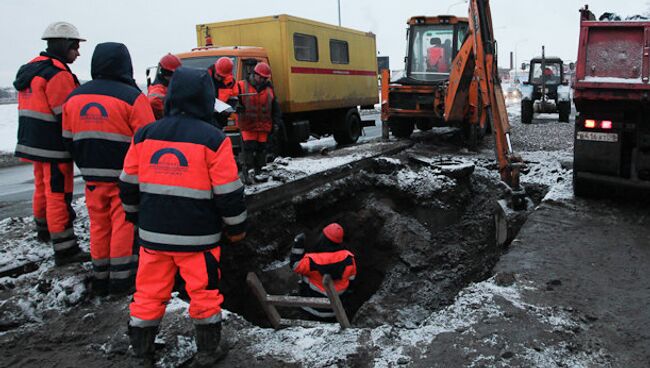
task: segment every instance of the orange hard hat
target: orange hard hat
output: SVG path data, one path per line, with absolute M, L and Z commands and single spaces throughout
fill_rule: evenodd
M 271 76 L 271 70 L 270 66 L 266 63 L 264 62 L 260 62 L 255 66 L 254 71 L 257 74 L 265 78 L 270 78 Z
M 344 232 L 342 226 L 337 223 L 332 223 L 328 225 L 323 229 L 323 234 L 330 240 L 335 243 L 339 244 L 343 242 Z
M 214 65 L 216 74 L 222 77 L 225 77 L 232 74 L 233 67 L 233 63 L 231 59 L 228 57 L 221 57 L 216 61 Z
M 172 72 L 176 70 L 177 68 L 181 66 L 181 60 L 176 56 L 169 53 L 161 58 L 159 64 L 161 68 Z

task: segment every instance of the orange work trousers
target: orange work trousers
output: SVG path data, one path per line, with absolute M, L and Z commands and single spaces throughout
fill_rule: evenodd
M 268 132 L 260 131 L 247 131 L 241 130 L 243 131 L 240 131 L 242 138 L 243 141 L 255 141 L 261 143 L 266 143 L 268 140 Z
M 224 299 L 219 290 L 220 268 L 219 270 L 220 247 L 201 252 L 180 252 L 158 251 L 141 247 L 138 271 L 136 279 L 136 290 L 130 308 L 131 319 L 130 325 L 136 327 L 143 327 L 158 326 L 164 315 L 166 304 L 170 298 L 177 269 L 186 283 L 186 289 L 190 297 L 189 314 L 195 324 L 212 324 L 221 321 L 221 305 Z
M 56 163 L 32 161 L 34 175 L 33 212 L 37 231 L 48 230 L 52 240 L 55 256 L 64 256 L 76 253 L 79 249 L 77 243 L 77 239 L 74 233 L 73 224 L 76 215 L 71 205 L 73 190 L 73 163 Z
M 138 255 L 134 253 L 134 225 L 127 221 L 125 215 L 119 195 L 118 183 L 96 182 L 87 182 L 85 192 L 90 224 L 90 250 L 93 266 L 95 281 L 99 287 L 108 288 L 112 292 L 121 292 L 127 290 L 133 285 L 138 259 Z

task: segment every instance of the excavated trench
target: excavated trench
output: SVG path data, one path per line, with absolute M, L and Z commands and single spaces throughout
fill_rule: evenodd
M 458 292 L 468 284 L 487 278 L 506 247 L 495 244 L 494 207 L 503 190 L 492 176 L 474 173 L 471 166 L 451 175 L 402 154 L 398 159 L 375 159 L 371 166 L 334 181 L 326 182 L 315 190 L 249 214 L 251 223 L 250 236 L 243 244 L 223 248 L 221 289 L 225 295 L 225 308 L 240 314 L 253 323 L 267 328 L 269 324 L 258 302 L 245 285 L 246 272 L 256 272 L 269 294 L 288 295 L 297 292 L 298 278 L 291 270 L 288 261 L 293 238 L 297 233 L 306 232 L 308 245 L 313 242 L 324 225 L 336 221 L 345 228 L 345 243 L 356 256 L 358 273 L 347 311 L 354 327 L 369 327 L 385 324 L 408 327 L 417 325 L 433 312 L 451 303 Z M 280 309 L 282 317 L 293 317 L 296 310 Z M 539 192 L 544 188 L 531 188 L 533 198 L 540 198 Z

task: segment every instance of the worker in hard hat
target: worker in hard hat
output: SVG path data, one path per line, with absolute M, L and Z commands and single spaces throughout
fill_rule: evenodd
M 133 136 L 137 130 L 155 120 L 149 101 L 137 86 L 133 78 L 133 69 L 129 51 L 124 44 L 111 42 L 97 44 L 92 57 L 91 72 L 93 80 L 75 89 L 69 96 L 63 107 L 63 137 L 86 184 L 85 194 L 90 224 L 90 246 L 94 275 L 92 286 L 95 295 L 120 294 L 128 292 L 133 288 L 139 255 L 134 254 L 134 228 L 132 223 L 128 222 L 119 195 L 118 180 L 121 173 L 125 157 Z
M 344 232 L 342 226 L 337 223 L 331 223 L 325 227 L 312 248 L 305 251 L 305 234 L 301 233 L 295 237 L 290 257 L 290 263 L 294 272 L 302 276 L 302 281 L 300 285 L 300 295 L 307 297 L 328 297 L 323 284 L 323 278 L 325 274 L 329 274 L 333 281 L 335 289 L 344 302 L 351 282 L 355 279 L 357 271 L 355 257 L 343 244 Z M 323 309 L 308 307 L 301 308 L 311 315 L 320 319 L 330 319 L 336 317 L 332 309 Z
M 79 55 L 80 42 L 86 41 L 80 35 L 76 27 L 66 22 L 56 22 L 49 25 L 41 38 L 47 42 L 47 50 L 20 68 L 13 85 L 18 91 L 18 114 L 19 118 L 18 141 L 15 151 L 16 156 L 33 164 L 34 174 L 33 215 L 36 225 L 37 239 L 45 242 L 52 241 L 56 265 L 89 260 L 89 255 L 79 249 L 72 224 L 75 217 L 71 204 L 73 189 L 73 165 L 71 156 L 64 146 L 62 136 L 62 106 L 68 96 L 79 84 L 77 78 L 71 71 L 68 65 L 74 62 Z
M 167 93 L 169 82 L 174 72 L 181 64 L 181 60 L 176 56 L 170 53 L 169 53 L 161 58 L 158 64 L 156 76 L 153 83 L 148 88 L 147 97 L 151 105 L 155 118 L 160 120 L 163 116 L 164 108 L 164 100 Z
M 270 81 L 271 75 L 271 68 L 266 62 L 259 62 L 246 80 L 239 81 L 234 89 L 241 105 L 241 110 L 238 115 L 238 126 L 242 134 L 244 163 L 243 178 L 249 184 L 253 182 L 247 170 L 253 167 L 256 181 L 262 181 L 269 179 L 261 173 L 261 169 L 266 163 L 266 153 L 268 137 L 272 131 L 280 131 L 282 124 L 282 115 Z
M 221 101 L 232 105 L 233 109 L 227 109 L 222 112 L 215 114 L 216 122 L 218 127 L 222 128 L 227 125 L 228 119 L 236 104 L 237 99 L 234 95 L 233 87 L 235 86 L 235 81 L 232 74 L 233 68 L 233 61 L 228 57 L 220 57 L 215 63 L 208 68 L 209 74 L 213 77 L 213 81 L 215 89 L 216 98 Z

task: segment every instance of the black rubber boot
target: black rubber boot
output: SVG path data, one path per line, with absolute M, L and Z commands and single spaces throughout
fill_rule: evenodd
M 220 344 L 221 340 L 221 323 L 214 324 L 195 325 L 196 335 L 197 353 L 190 364 L 190 368 L 205 368 L 212 367 L 227 355 L 227 349 Z
M 256 182 L 265 182 L 269 180 L 269 176 L 263 173 L 262 169 L 266 164 L 266 154 L 265 150 L 259 150 L 254 152 L 254 174 L 255 172 L 254 178 Z
M 40 230 L 38 231 L 37 232 L 37 237 L 38 241 L 45 243 L 48 243 L 51 239 L 50 234 L 48 230 Z
M 93 295 L 99 297 L 104 297 L 108 295 L 109 291 L 109 283 L 108 279 L 101 279 L 93 278 L 91 282 L 92 292 Z
M 251 169 L 255 166 L 255 162 L 254 151 L 246 150 L 242 151 L 243 160 L 242 175 L 242 179 L 246 185 L 254 184 L 253 178 L 249 171 Z
M 80 263 L 87 262 L 91 260 L 90 254 L 81 250 L 77 247 L 61 252 L 55 252 L 55 266 L 61 266 L 66 265 L 72 263 Z
M 153 368 L 155 361 L 155 339 L 158 327 L 157 326 L 145 327 L 135 327 L 128 325 L 128 333 L 132 347 L 137 358 L 140 358 L 140 363 L 142 367 Z

